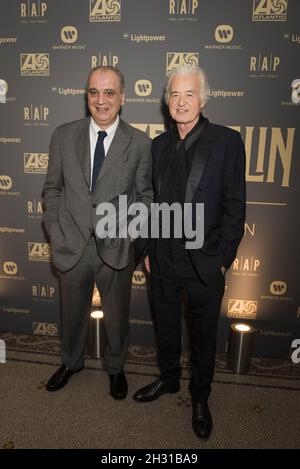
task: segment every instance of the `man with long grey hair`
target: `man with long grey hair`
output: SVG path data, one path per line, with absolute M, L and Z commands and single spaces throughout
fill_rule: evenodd
M 152 146 L 155 201 L 161 203 L 192 204 L 192 225 L 197 226 L 197 204 L 204 204 L 204 241 L 201 248 L 192 249 L 184 235 L 180 239 L 175 236 L 176 225 L 169 239 L 151 239 L 149 257 L 146 261 L 150 274 L 159 348 L 158 357 L 160 377 L 134 394 L 134 399 L 139 402 L 153 401 L 166 393 L 177 393 L 180 388 L 181 366 L 181 320 L 182 306 L 180 289 L 184 288 L 187 293 L 189 311 L 188 320 L 190 332 L 191 369 L 190 390 L 192 401 L 192 427 L 199 438 L 209 438 L 212 430 L 212 418 L 208 405 L 214 370 L 218 321 L 225 282 L 225 273 L 233 261 L 243 235 L 245 216 L 245 150 L 240 134 L 234 130 L 210 123 L 203 115 L 202 111 L 209 95 L 209 87 L 205 73 L 200 67 L 185 66 L 173 70 L 166 87 L 166 99 L 173 122 L 171 129 L 154 139 Z

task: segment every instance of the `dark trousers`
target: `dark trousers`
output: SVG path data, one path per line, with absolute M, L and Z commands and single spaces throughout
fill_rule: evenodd
M 98 253 L 95 241 L 92 237 L 80 260 L 71 270 L 59 274 L 61 291 L 62 325 L 62 361 L 69 369 L 78 370 L 84 366 L 84 356 L 91 310 L 92 295 L 95 282 L 99 291 L 104 314 L 104 324 L 108 343 L 104 353 L 104 368 L 111 374 L 119 373 L 122 369 L 127 355 L 129 330 L 129 316 L 132 276 L 134 268 L 134 257 L 132 252 L 132 260 L 126 268 L 121 270 L 114 270 L 103 262 Z
M 217 329 L 221 303 L 224 292 L 225 279 L 221 271 L 217 272 L 213 282 L 208 285 L 204 285 L 199 278 L 193 266 L 187 251 L 182 247 L 180 251 L 176 253 L 176 260 L 172 259 L 172 249 L 164 249 L 164 255 L 159 264 L 159 270 L 151 267 L 151 280 L 153 301 L 158 337 L 159 354 L 158 359 L 162 378 L 171 386 L 179 383 L 181 372 L 180 362 L 181 356 L 182 330 L 181 324 L 182 314 L 182 304 L 181 289 L 184 288 L 187 292 L 189 311 L 190 345 L 191 359 L 191 371 L 190 390 L 193 402 L 197 402 L 208 399 L 211 389 L 211 383 L 213 379 L 215 361 Z

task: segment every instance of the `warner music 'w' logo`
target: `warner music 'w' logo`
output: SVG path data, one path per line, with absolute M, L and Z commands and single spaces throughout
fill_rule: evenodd
M 148 80 L 147 80 L 143 79 L 145 80 L 140 80 L 136 81 L 135 86 L 135 93 L 139 96 L 148 96 L 151 94 L 152 90 L 152 83 Z

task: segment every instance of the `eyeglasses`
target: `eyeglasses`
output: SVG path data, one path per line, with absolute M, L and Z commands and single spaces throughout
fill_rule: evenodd
M 102 92 L 94 88 L 91 88 L 87 90 L 87 93 L 90 98 L 99 98 L 101 93 L 103 93 L 107 98 L 111 98 L 115 96 L 116 95 L 116 91 L 112 89 L 106 89 Z

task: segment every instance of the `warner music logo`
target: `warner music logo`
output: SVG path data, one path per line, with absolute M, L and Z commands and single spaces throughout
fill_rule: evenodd
M 121 0 L 90 0 L 90 22 L 121 22 Z
M 50 245 L 49 243 L 29 242 L 28 243 L 28 253 L 29 261 L 33 262 L 37 261 L 38 262 L 50 262 L 51 260 L 51 250 Z
M 252 257 L 254 256 L 249 257 L 239 256 L 234 260 L 232 268 L 232 275 L 239 276 L 248 276 L 255 277 L 259 275 L 259 271 L 261 264 L 261 263 L 260 259 L 256 258 Z
M 134 91 L 137 97 L 127 97 L 126 95 L 126 102 L 135 103 L 160 103 L 160 98 L 156 97 L 150 97 L 150 96 L 152 92 L 152 83 L 150 80 L 144 79 L 140 79 L 135 82 Z
M 58 332 L 58 328 L 57 324 L 46 323 L 40 322 L 34 322 L 32 323 L 33 329 L 33 334 L 36 335 L 42 335 L 53 336 L 57 336 Z
M 228 314 L 227 312 L 228 317 L 238 318 L 243 319 L 256 319 L 258 302 L 256 301 L 251 300 L 229 299 L 228 306 Z
M 21 194 L 20 193 L 15 191 L 11 191 L 11 190 L 13 186 L 13 182 L 12 178 L 8 175 L 0 175 L 0 196 L 18 196 Z
M 164 35 L 149 35 L 129 33 L 127 33 L 129 32 L 123 33 L 123 38 L 132 42 L 136 42 L 138 43 L 143 42 L 147 43 L 150 42 L 162 42 L 166 40 L 166 36 Z
M 97 66 L 109 66 L 116 67 L 119 61 L 119 57 L 110 52 L 108 54 L 104 54 L 100 52 L 96 55 L 91 56 L 91 68 L 93 68 Z
M 252 21 L 287 21 L 287 16 L 288 0 L 253 0 L 253 8 Z
M 278 78 L 278 71 L 280 63 L 280 57 L 271 53 L 267 55 L 260 53 L 256 56 L 250 56 L 250 66 L 249 68 L 251 73 L 249 78 Z
M 0 279 L 11 280 L 24 280 L 26 279 L 22 276 L 18 276 L 18 266 L 16 262 L 11 260 L 6 260 L 8 261 L 4 261 L 1 267 L 2 267 L 2 271 L 0 277 Z
M 60 38 L 63 43 L 63 44 L 52 45 L 52 49 L 55 50 L 85 50 L 87 45 L 83 44 L 74 44 L 77 42 L 78 36 L 78 31 L 76 27 L 71 25 L 69 26 L 65 26 L 61 29 L 60 34 Z
M 20 60 L 21 76 L 50 76 L 50 62 L 48 53 L 21 53 L 20 56 Z
M 281 301 L 285 301 L 290 302 L 288 301 L 293 301 L 293 298 L 291 297 L 286 296 L 287 291 L 288 287 L 286 282 L 281 280 L 276 280 L 270 283 L 269 290 L 271 294 L 272 295 L 261 295 L 261 299 L 266 300 Z
M 30 104 L 28 105 L 23 107 L 24 125 L 27 126 L 49 126 L 48 120 L 49 112 L 49 107 L 45 106 L 42 104 L 38 105 Z
M 199 64 L 199 53 L 195 52 L 169 52 L 167 53 L 166 62 L 166 75 L 169 76 L 173 70 L 179 67 L 186 65 L 193 65 L 198 66 Z
M 27 174 L 46 174 L 47 172 L 48 167 L 49 155 L 48 153 L 24 153 L 24 173 Z
M 27 210 L 28 218 L 41 218 L 43 214 L 43 202 L 40 200 L 32 199 L 34 200 L 28 200 L 27 203 Z
M 204 45 L 205 49 L 216 50 L 241 50 L 243 45 L 239 44 L 232 44 L 232 42 L 234 35 L 234 31 L 232 26 L 230 25 L 225 25 L 221 24 L 223 25 L 218 25 L 215 29 L 214 34 L 214 38 L 216 42 L 216 43 Z
M 199 0 L 169 0 L 169 21 L 197 21 L 197 11 L 199 4 Z
M 55 291 L 55 290 L 54 286 L 46 284 L 47 285 L 36 284 L 32 286 L 32 294 L 33 300 L 48 301 L 54 301 Z
M 37 0 L 27 0 L 20 3 L 20 15 L 22 23 L 46 23 L 45 17 L 47 12 L 47 4 L 45 1 Z
M 140 289 L 145 290 L 147 289 L 146 280 L 146 276 L 144 272 L 142 271 L 134 271 L 132 278 L 132 285 L 133 289 Z

